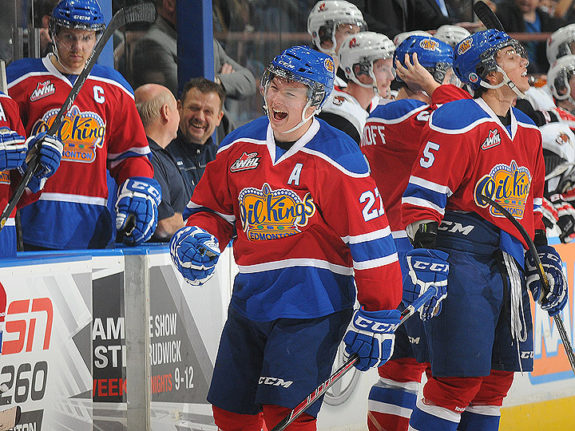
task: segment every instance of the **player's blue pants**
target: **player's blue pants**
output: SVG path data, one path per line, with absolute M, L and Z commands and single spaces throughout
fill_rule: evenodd
M 276 405 L 292 409 L 297 405 L 330 376 L 337 349 L 351 319 L 354 310 L 350 309 L 313 319 L 280 319 L 269 322 L 257 322 L 246 318 L 230 307 L 227 320 L 223 330 L 208 396 L 208 401 L 221 409 L 240 414 L 257 415 L 262 409 L 262 405 Z M 319 400 L 305 411 L 311 416 L 317 416 L 322 400 Z

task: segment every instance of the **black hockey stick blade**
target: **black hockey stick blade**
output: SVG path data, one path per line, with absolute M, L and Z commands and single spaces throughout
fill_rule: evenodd
M 505 31 L 500 21 L 496 15 L 492 10 L 486 3 L 481 0 L 477 0 L 473 5 L 473 10 L 477 16 L 485 26 L 488 29 L 495 29 L 501 31 Z
M 13 429 L 19 422 L 21 417 L 21 408 L 18 406 L 16 406 L 5 410 L 0 411 L 0 431 L 4 431 Z
M 548 280 L 537 252 L 535 245 L 525 229 L 506 209 L 497 202 L 486 195 L 482 195 L 481 197 L 506 217 L 515 227 L 517 229 L 528 245 L 528 250 L 535 262 L 538 272 L 538 274 L 542 282 L 543 291 L 540 296 L 540 303 L 546 296 L 550 289 Z M 575 374 L 575 355 L 561 316 L 557 314 L 552 317 L 557 328 L 571 367 L 574 374 Z
M 331 387 L 349 371 L 352 369 L 359 359 L 358 354 L 354 354 L 349 357 L 347 361 L 324 382 L 318 387 L 300 403 L 283 419 L 270 431 L 283 431 L 317 400 Z M 438 292 L 436 286 L 430 286 L 427 290 L 401 313 L 401 319 L 398 327 L 404 323 L 425 303 L 434 295 Z
M 59 129 L 64 116 L 69 110 L 91 71 L 104 47 L 113 34 L 117 30 L 126 24 L 137 22 L 154 22 L 156 14 L 155 9 L 152 3 L 141 3 L 127 8 L 123 8 L 116 12 L 108 25 L 100 37 L 82 71 L 74 83 L 73 87 L 49 128 L 47 135 L 55 135 Z M 4 227 L 6 222 L 22 196 L 36 169 L 38 164 L 38 159 L 37 155 L 41 141 L 36 143 L 35 151 L 32 151 L 30 160 L 28 162 L 26 171 L 21 181 L 3 210 L 0 219 L 0 232 Z

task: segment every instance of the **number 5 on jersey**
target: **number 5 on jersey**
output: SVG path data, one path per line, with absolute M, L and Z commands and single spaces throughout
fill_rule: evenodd
M 435 160 L 435 156 L 433 152 L 439 150 L 440 146 L 441 145 L 428 141 L 423 151 L 423 156 L 421 157 L 419 162 L 421 167 L 428 168 L 432 166 Z
M 369 221 L 374 219 L 384 214 L 384 210 L 383 205 L 377 186 L 373 191 L 369 190 L 361 194 L 360 199 L 360 203 L 364 205 L 362 210 L 362 214 L 365 221 Z

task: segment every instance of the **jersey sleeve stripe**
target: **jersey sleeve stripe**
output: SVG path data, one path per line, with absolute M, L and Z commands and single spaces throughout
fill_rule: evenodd
M 355 270 L 363 270 L 370 269 L 387 265 L 398 261 L 398 256 L 396 251 L 393 254 L 383 257 L 366 261 L 360 262 L 353 261 L 353 266 Z
M 300 259 L 296 258 L 294 259 L 288 259 L 284 260 L 251 265 L 240 265 L 238 266 L 240 273 L 257 273 L 282 269 L 286 269 L 294 267 L 312 267 L 320 269 L 326 269 L 334 273 L 347 276 L 353 275 L 353 269 L 349 267 L 334 264 L 327 261 L 315 259 Z
M 452 191 L 446 186 L 441 185 L 424 179 L 420 177 L 411 176 L 408 183 L 417 186 L 434 191 L 435 192 L 444 194 L 448 197 L 452 195 Z
M 398 124 L 402 122 L 406 119 L 423 110 L 428 108 L 430 105 L 425 104 L 417 108 L 410 110 L 402 116 L 395 118 L 385 118 L 371 117 L 367 119 L 368 123 L 396 124 Z
M 40 195 L 39 200 L 53 201 L 62 202 L 69 202 L 73 203 L 93 205 L 106 206 L 107 204 L 107 200 L 106 198 L 87 196 L 71 194 L 61 193 L 50 193 L 44 192 Z
M 350 251 L 355 262 L 365 262 L 375 258 L 377 259 L 394 254 L 396 251 L 394 243 L 390 235 L 389 237 L 372 241 L 368 241 L 356 244 L 349 244 Z
M 364 234 L 352 236 L 346 236 L 341 238 L 344 243 L 349 244 L 355 244 L 363 242 L 382 238 L 387 237 L 390 233 L 390 228 L 386 226 L 386 228 L 372 232 Z
M 428 200 L 420 198 L 410 197 L 405 197 L 405 195 L 402 199 L 402 205 L 407 204 L 420 207 L 430 208 L 442 215 L 444 215 L 444 207 L 439 206 Z
M 120 153 L 108 153 L 107 160 L 112 161 L 117 159 L 130 157 L 147 155 L 151 153 L 149 146 L 144 146 L 142 147 L 131 147 Z

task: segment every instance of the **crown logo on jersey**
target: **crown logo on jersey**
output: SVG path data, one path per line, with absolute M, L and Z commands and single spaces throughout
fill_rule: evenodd
M 492 168 L 490 173 L 482 178 L 476 185 L 474 195 L 475 203 L 480 207 L 484 208 L 490 205 L 481 196 L 486 196 L 497 202 L 511 213 L 516 219 L 522 219 L 524 214 L 526 201 L 529 194 L 532 176 L 526 167 L 519 167 L 514 160 L 509 165 L 503 164 L 498 164 Z M 505 217 L 500 212 L 493 207 L 488 210 L 493 217 Z
M 249 153 L 243 152 L 243 154 L 232 164 L 230 168 L 230 172 L 237 172 L 255 169 L 259 166 L 259 161 L 262 157 L 258 157 L 258 152 Z
M 102 148 L 106 130 L 106 125 L 102 118 L 95 112 L 87 111 L 82 111 L 74 104 L 63 118 L 60 126 L 56 135 L 61 140 L 64 145 L 62 157 L 63 160 L 85 163 L 92 163 L 95 159 L 97 148 Z M 46 131 L 50 128 L 60 108 L 55 108 L 46 112 L 34 125 L 30 134 L 35 134 Z
M 458 45 L 457 53 L 458 51 L 458 55 L 464 54 L 466 52 L 471 48 L 472 44 L 472 38 L 468 38 L 464 40 Z
M 49 80 L 38 83 L 35 90 L 32 93 L 29 99 L 32 102 L 36 101 L 43 98 L 55 93 L 55 88 L 53 83 Z
M 248 239 L 254 241 L 258 241 L 276 239 L 301 233 L 300 227 L 306 226 L 310 217 L 315 214 L 316 207 L 310 193 L 306 194 L 302 200 L 293 190 L 283 189 L 274 190 L 265 182 L 261 190 L 253 187 L 246 188 L 241 191 L 238 198 L 242 225 Z
M 0 171 L 0 184 L 10 184 L 10 172 L 7 170 L 3 171 Z
M 497 129 L 494 129 L 489 131 L 489 135 L 488 136 L 482 144 L 481 147 L 482 150 L 486 150 L 492 148 L 501 144 L 501 138 L 499 133 Z
M 422 39 L 419 44 L 422 49 L 430 51 L 434 51 L 438 48 L 439 44 L 438 42 L 431 39 Z

